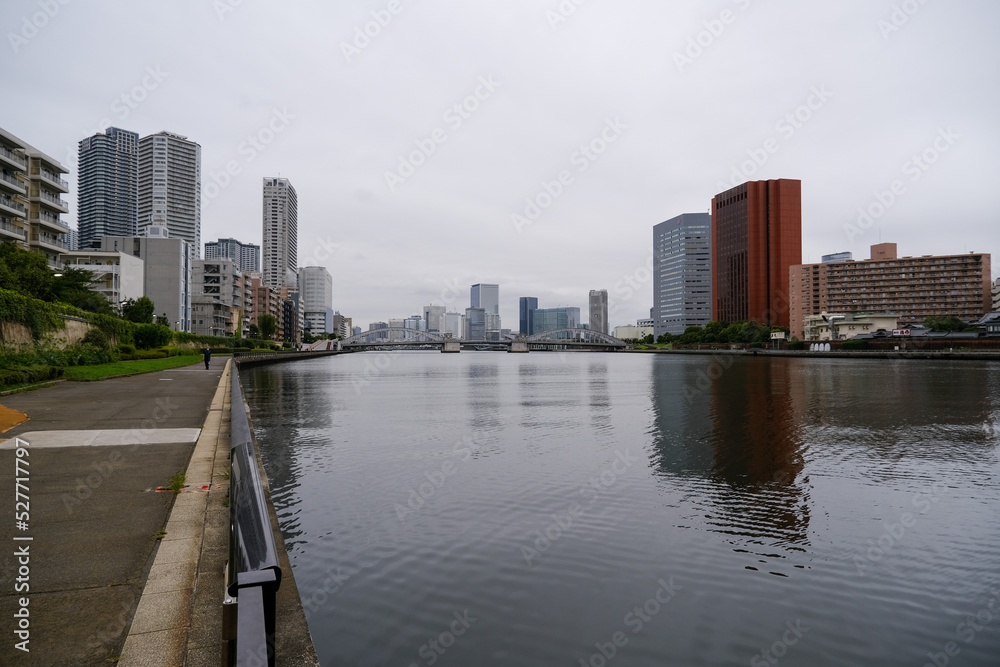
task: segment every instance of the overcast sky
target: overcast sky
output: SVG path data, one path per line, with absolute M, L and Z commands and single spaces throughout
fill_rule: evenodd
M 231 236 L 260 244 L 263 176 L 289 177 L 299 194 L 299 262 L 327 265 L 334 278 L 334 307 L 360 324 L 415 314 L 431 301 L 464 311 L 472 282 L 500 283 L 503 326 L 517 330 L 517 297 L 538 296 L 541 307 L 579 306 L 586 319 L 588 289 L 609 289 L 614 326 L 648 316 L 652 290 L 650 273 L 652 225 L 685 212 L 707 212 L 713 194 L 746 180 L 790 178 L 803 180 L 803 262 L 846 249 L 865 260 L 872 242 L 896 241 L 902 255 L 1000 252 L 1000 39 L 1000 4 L 994 0 L 717 0 L 710 2 L 647 0 L 494 0 L 466 3 L 425 0 L 375 0 L 329 3 L 312 0 L 172 0 L 168 2 L 5 0 L 0 7 L 5 39 L 0 65 L 4 94 L 0 126 L 64 163 L 70 170 L 71 225 L 76 227 L 76 142 L 110 124 L 144 135 L 167 129 L 202 145 L 202 241 Z

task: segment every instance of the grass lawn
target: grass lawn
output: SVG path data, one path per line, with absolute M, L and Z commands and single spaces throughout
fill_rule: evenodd
M 198 355 L 184 355 L 175 357 L 147 360 L 125 361 L 85 366 L 73 366 L 65 368 L 64 377 L 69 380 L 76 381 L 93 381 L 170 369 L 194 364 L 202 361 L 202 357 Z

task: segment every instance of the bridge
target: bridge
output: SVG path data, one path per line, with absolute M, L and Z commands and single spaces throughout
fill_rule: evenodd
M 388 327 L 364 332 L 340 341 L 340 348 L 346 351 L 359 351 L 377 349 L 439 349 L 443 352 L 458 352 L 462 349 L 471 350 L 492 350 L 514 352 L 528 352 L 533 350 L 574 349 L 597 351 L 611 351 L 626 348 L 625 342 L 607 334 L 583 328 L 566 328 L 496 341 L 472 341 L 452 338 L 451 334 L 444 334 L 401 327 Z

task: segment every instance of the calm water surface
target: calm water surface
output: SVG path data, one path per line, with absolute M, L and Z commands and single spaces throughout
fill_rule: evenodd
M 554 665 L 608 667 L 679 665 L 1000 665 L 1000 365 L 972 362 L 861 361 L 737 358 L 720 365 L 705 357 L 580 353 L 469 353 L 405 352 L 356 354 L 246 370 L 242 378 L 289 553 L 322 665 Z

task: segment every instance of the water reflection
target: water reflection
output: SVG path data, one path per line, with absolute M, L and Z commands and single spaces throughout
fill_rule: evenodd
M 653 462 L 665 477 L 682 480 L 691 492 L 686 502 L 695 509 L 689 518 L 710 530 L 731 536 L 737 551 L 754 553 L 767 560 L 786 557 L 788 552 L 802 552 L 809 541 L 810 502 L 808 478 L 803 476 L 805 447 L 793 400 L 794 384 L 788 364 L 767 361 L 701 357 L 653 364 L 651 381 L 654 399 Z M 758 569 L 757 558 L 747 569 Z

